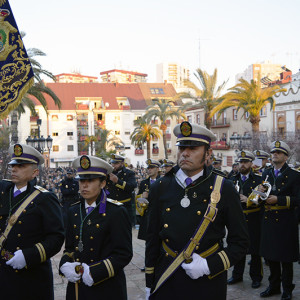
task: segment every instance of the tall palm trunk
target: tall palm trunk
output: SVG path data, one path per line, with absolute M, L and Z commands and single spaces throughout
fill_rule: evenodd
M 167 125 L 163 123 L 162 125 L 161 123 L 160 129 L 162 130 L 163 134 L 163 141 L 165 156 L 166 160 L 168 158 L 167 147 L 167 142 L 166 135 Z
M 146 142 L 147 152 L 147 159 L 150 159 L 150 141 L 147 140 Z
M 11 121 L 12 135 L 11 139 L 13 143 L 14 144 L 18 143 L 18 113 L 15 111 L 12 112 Z

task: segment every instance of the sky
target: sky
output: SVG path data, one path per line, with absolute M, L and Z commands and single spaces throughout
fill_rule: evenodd
M 193 74 L 199 66 L 210 74 L 218 68 L 218 85 L 227 80 L 227 89 L 235 84 L 235 75 L 242 72 L 251 64 L 268 60 L 274 63 L 285 65 L 295 73 L 300 69 L 300 53 L 299 22 L 300 0 L 226 0 L 183 0 L 153 0 L 149 1 L 139 0 L 84 0 L 53 0 L 49 1 L 33 0 L 9 0 L 12 10 L 20 31 L 24 31 L 26 35 L 23 41 L 26 48 L 37 48 L 45 52 L 48 56 L 39 59 L 43 67 L 55 74 L 77 72 L 86 75 L 99 77 L 101 72 L 117 68 L 148 74 L 148 82 L 156 82 L 156 64 L 163 62 L 175 62 L 189 68 L 192 81 L 197 82 Z

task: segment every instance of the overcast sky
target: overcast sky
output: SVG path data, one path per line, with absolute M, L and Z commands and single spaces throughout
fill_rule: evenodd
M 300 51 L 299 22 L 300 0 L 226 0 L 212 0 L 208 1 L 196 0 L 152 0 L 148 1 L 140 0 L 49 0 L 9 0 L 20 31 L 27 32 L 24 41 L 26 48 L 40 48 L 48 56 L 39 60 L 45 68 L 55 74 L 77 71 L 84 75 L 97 76 L 102 71 L 118 68 L 140 72 L 148 74 L 148 82 L 156 82 L 156 64 L 167 61 L 175 62 L 189 67 L 192 75 L 199 66 L 210 73 L 217 67 L 219 74 L 219 83 L 229 78 L 228 88 L 235 84 L 235 75 L 245 70 L 250 64 L 267 60 L 285 65 L 296 73 L 300 67 Z M 195 80 L 193 74 L 190 79 Z

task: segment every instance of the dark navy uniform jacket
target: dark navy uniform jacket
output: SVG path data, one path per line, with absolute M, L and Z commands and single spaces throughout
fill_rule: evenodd
M 158 280 L 175 258 L 167 254 L 163 247 L 163 242 L 176 253 L 181 252 L 190 240 L 201 221 L 210 201 L 210 197 L 217 174 L 205 167 L 203 176 L 196 180 L 188 190 L 187 195 L 191 202 L 189 206 L 184 209 L 179 202 L 184 196 L 184 188 L 176 182 L 175 175 L 179 167 L 175 167 L 151 186 L 149 197 L 149 221 L 146 244 L 146 286 L 153 290 Z M 238 261 L 246 254 L 249 243 L 246 222 L 241 208 L 239 196 L 233 185 L 232 181 L 225 179 L 222 189 L 216 218 L 211 224 L 196 249 L 195 253 L 202 253 L 217 244 L 218 248 L 213 254 L 206 258 L 212 280 L 205 276 L 195 280 L 191 279 L 180 266 L 149 299 L 221 299 L 226 299 L 226 291 L 227 269 Z M 228 245 L 225 249 L 222 241 L 225 236 L 225 226 L 228 231 L 227 241 Z
M 271 195 L 276 195 L 278 198 L 278 203 L 274 205 L 265 205 L 264 210 L 262 225 L 261 250 L 261 255 L 267 259 L 272 261 L 289 262 L 297 261 L 299 254 L 298 227 L 297 217 L 295 207 L 300 204 L 300 174 L 297 170 L 291 169 L 286 163 L 280 170 L 279 176 L 275 177 L 273 167 L 264 171 L 263 176 L 263 181 L 268 174 L 268 180 L 275 189 L 271 191 Z
M 69 221 L 68 226 L 64 254 L 60 262 L 60 267 L 66 262 L 78 261 L 89 265 L 91 275 L 94 281 L 94 285 L 90 287 L 86 286 L 83 282 L 79 282 L 79 299 L 104 299 L 118 299 L 123 300 L 127 299 L 126 284 L 125 275 L 123 269 L 130 261 L 132 257 L 132 247 L 131 226 L 127 211 L 123 205 L 117 201 L 107 200 L 105 213 L 99 213 L 99 205 L 88 215 L 86 214 L 84 198 L 81 201 L 70 207 L 68 217 Z M 75 299 L 75 284 L 69 282 L 67 289 L 67 299 Z M 86 218 L 83 223 L 82 232 L 83 252 L 79 251 L 78 245 L 80 238 L 80 226 L 85 216 Z M 100 200 L 98 196 L 97 205 Z
M 241 202 L 247 225 L 250 239 L 250 245 L 248 253 L 250 254 L 259 255 L 260 248 L 261 228 L 261 221 L 262 217 L 261 208 L 261 204 L 257 205 L 251 202 L 251 206 L 247 207 L 247 203 Z M 241 179 L 241 174 L 239 173 L 229 179 L 232 180 L 235 186 L 238 184 L 239 188 L 239 193 L 244 195 L 248 198 L 252 192 L 262 181 L 262 176 L 256 174 L 252 171 L 250 171 L 249 176 L 244 183 Z
M 19 217 L 16 223 L 12 228 L 6 240 L 3 244 L 3 249 L 12 253 L 20 249 L 22 250 L 28 267 L 16 271 L 11 267 L 6 265 L 4 260 L 1 257 L 0 264 L 0 298 L 7 299 L 53 299 L 53 279 L 50 258 L 60 251 L 64 240 L 64 231 L 61 210 L 58 200 L 55 195 L 40 187 L 34 186 L 35 180 L 28 183 L 27 190 L 16 197 L 12 197 L 14 186 L 12 182 L 4 180 L 0 182 L 0 234 L 6 229 L 6 222 L 10 207 L 12 215 L 22 203 L 26 197 L 37 189 L 42 191 L 27 207 Z M 11 198 L 11 204 L 8 202 Z
M 66 177 L 65 179 L 61 181 L 60 186 L 59 186 L 64 199 L 68 198 L 70 199 L 74 199 L 74 201 L 78 200 L 78 195 L 79 185 L 78 181 L 72 178 L 70 178 L 70 179 Z
M 108 180 L 107 183 L 107 188 L 109 192 L 109 198 L 122 202 L 126 206 L 131 205 L 132 193 L 137 186 L 137 184 L 134 172 L 124 167 L 119 171 L 117 172 L 112 172 L 118 177 L 118 181 L 115 185 L 112 181 Z
M 147 221 L 148 211 L 147 208 L 143 216 L 140 217 L 140 225 L 138 235 L 138 239 L 145 240 L 146 240 L 147 225 Z M 150 187 L 150 177 L 140 182 L 139 190 L 137 196 L 141 196 L 145 191 L 149 191 Z M 161 177 L 157 176 L 156 180 L 157 180 Z

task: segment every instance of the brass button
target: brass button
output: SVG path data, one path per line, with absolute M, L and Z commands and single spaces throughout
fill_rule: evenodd
M 169 212 L 170 212 L 170 208 L 166 208 L 166 211 Z
M 21 234 L 16 235 L 19 237 L 21 237 Z
M 167 253 L 165 253 L 165 255 L 167 258 L 169 254 Z
M 213 186 L 210 186 L 210 189 L 213 189 Z
M 164 240 L 168 243 L 169 241 L 169 239 Z
M 93 240 L 95 238 L 92 236 L 90 236 L 90 239 Z
M 246 221 L 247 222 L 248 222 L 247 218 Z
M 22 221 L 18 221 L 18 224 L 22 224 Z
M 284 185 L 284 183 L 281 184 Z
M 106 215 L 106 213 L 103 213 L 102 216 L 105 217 Z
M 198 250 L 199 248 L 199 246 L 196 246 L 195 249 Z
M 25 210 L 24 208 L 23 213 L 26 213 L 26 209 Z
M 15 270 L 15 273 L 18 273 L 18 270 Z
M 276 219 L 276 222 L 280 221 L 278 220 L 280 219 Z
M 164 224 L 164 228 L 168 228 L 168 224 Z
M 96 224 L 96 228 L 99 228 L 101 226 L 98 224 Z
M 197 215 L 201 215 L 201 211 L 197 211 Z
M 75 247 L 75 250 L 78 251 L 78 247 Z
M 91 258 L 90 262 L 94 262 L 93 258 L 92 260 Z
M 278 211 L 276 211 L 276 214 L 278 214 Z
M 280 189 L 277 190 L 280 191 Z
M 205 199 L 202 201 L 205 203 L 208 201 Z
M 255 183 L 255 181 L 252 182 Z
M 16 250 L 20 250 L 20 247 L 16 247 Z
M 90 248 L 90 251 L 94 251 L 94 249 L 92 248 Z
M 74 226 L 75 229 L 77 227 L 75 223 Z
M 76 260 L 78 263 L 80 261 L 78 257 Z
M 267 216 L 265 216 L 265 219 L 267 219 Z
M 77 216 L 77 213 L 75 213 L 74 216 Z
M 77 235 L 76 234 L 75 239 L 78 239 L 80 237 Z
M 33 204 L 33 202 L 30 203 Z
M 0 219 L 2 219 L 2 216 L 0 216 Z

